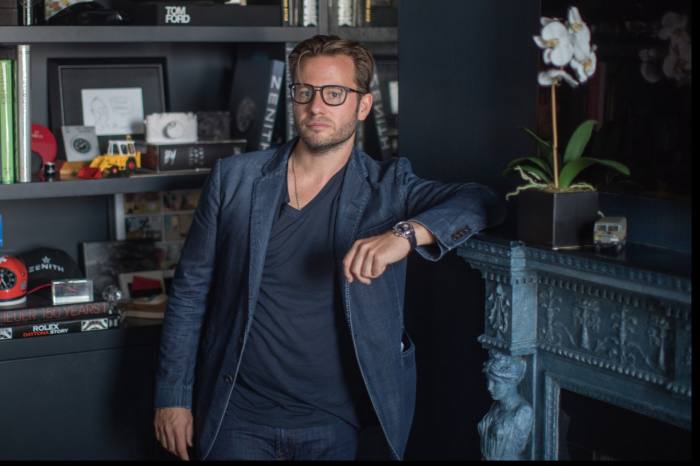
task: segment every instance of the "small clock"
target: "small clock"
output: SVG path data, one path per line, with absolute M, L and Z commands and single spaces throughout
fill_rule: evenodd
M 22 261 L 12 256 L 5 255 L 0 257 L 0 306 L 8 306 L 22 304 L 26 301 L 28 274 L 27 269 Z

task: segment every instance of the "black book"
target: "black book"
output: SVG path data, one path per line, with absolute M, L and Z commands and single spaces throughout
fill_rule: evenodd
M 63 321 L 41 322 L 22 324 L 6 327 L 0 327 L 0 340 L 19 339 L 56 335 L 71 333 L 96 331 L 117 328 L 120 320 L 120 316 L 103 316 L 84 319 L 67 320 Z
M 118 311 L 107 302 L 93 302 L 57 305 L 54 306 L 47 303 L 43 305 L 34 305 L 30 300 L 27 307 L 17 307 L 0 309 L 0 327 L 5 327 L 17 325 L 23 325 L 31 323 L 50 322 L 69 320 L 75 320 L 116 315 Z
M 242 58 L 236 64 L 234 74 L 231 104 L 232 124 L 231 131 L 233 139 L 247 139 L 247 151 L 266 150 L 272 145 L 284 75 L 284 61 L 261 58 Z

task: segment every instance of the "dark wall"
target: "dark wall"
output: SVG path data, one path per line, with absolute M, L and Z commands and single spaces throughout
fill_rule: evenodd
M 503 195 L 518 183 L 511 177 L 505 178 L 500 174 L 507 163 L 531 145 L 521 127 L 533 128 L 535 123 L 538 51 L 531 37 L 539 30 L 539 2 L 535 0 L 434 0 L 430 2 L 402 2 L 400 8 L 399 69 L 400 91 L 399 145 L 401 155 L 410 159 L 417 174 L 425 178 L 447 181 L 476 181 L 490 186 Z M 491 404 L 481 369 L 487 354 L 476 341 L 483 330 L 484 284 L 479 274 L 452 253 L 438 263 L 430 263 L 414 256 L 410 259 L 406 299 L 407 327 L 417 346 L 418 386 L 416 413 L 406 459 L 480 459 L 479 440 L 476 425 Z M 513 221 L 510 214 L 505 229 Z

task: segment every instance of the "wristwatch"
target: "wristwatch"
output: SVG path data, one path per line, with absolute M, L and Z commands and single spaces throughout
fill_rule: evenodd
M 400 221 L 393 226 L 392 230 L 394 235 L 405 238 L 410 242 L 411 251 L 415 249 L 417 245 L 417 242 L 413 225 L 409 222 L 405 221 Z

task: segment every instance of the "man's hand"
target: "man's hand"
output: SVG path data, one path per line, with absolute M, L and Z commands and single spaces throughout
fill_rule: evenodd
M 411 252 L 409 239 L 396 236 L 392 230 L 380 235 L 358 240 L 354 244 L 343 259 L 344 274 L 350 284 L 356 279 L 367 285 L 371 284 L 371 280 L 377 278 L 385 271 L 387 266 L 405 258 Z M 435 243 L 435 238 L 427 229 L 418 223 L 412 222 L 414 228 L 418 246 Z
M 156 438 L 163 447 L 171 453 L 177 456 L 183 460 L 189 460 L 189 455 L 186 447 L 192 447 L 193 429 L 193 417 L 190 409 L 179 407 L 156 408 L 154 422 Z

